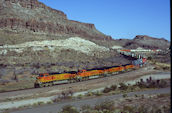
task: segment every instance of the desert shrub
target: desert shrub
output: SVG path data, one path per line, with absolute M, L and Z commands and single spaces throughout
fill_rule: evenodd
M 109 93 L 111 90 L 111 88 L 107 87 L 105 87 L 103 91 L 103 93 Z
M 131 102 L 132 102 L 133 99 L 126 99 L 126 101 Z
M 124 106 L 123 108 L 123 112 L 126 113 L 124 112 L 134 113 L 135 108 L 132 106 Z
M 120 85 L 119 89 L 122 90 L 127 90 L 128 88 L 128 86 L 126 84 L 122 83 L 118 84 Z
M 135 85 L 138 86 L 140 88 L 146 88 L 147 86 L 145 83 L 139 82 Z
M 157 83 L 156 85 L 155 81 L 153 81 L 147 85 L 147 88 L 156 88 L 157 87 Z
M 61 95 L 61 99 L 71 99 L 73 94 L 73 92 L 66 92 L 62 91 Z
M 136 87 L 135 86 L 131 86 L 128 88 L 132 91 L 136 90 Z
M 137 93 L 136 95 L 135 93 L 135 97 L 138 97 Z
M 145 95 L 143 93 L 141 96 L 141 99 L 144 99 L 145 97 Z
M 100 111 L 92 109 L 89 109 L 82 111 L 82 113 L 102 113 Z
M 69 90 L 68 94 L 71 96 L 73 96 L 73 91 L 71 90 Z
M 82 113 L 101 113 L 97 110 L 93 109 L 94 108 L 89 105 L 83 105 L 81 108 Z
M 111 90 L 116 90 L 117 89 L 117 85 L 113 85 L 109 88 L 111 88 Z
M 127 95 L 125 92 L 123 95 L 124 98 L 128 96 Z
M 61 112 L 59 113 L 79 113 L 79 111 L 74 107 L 70 105 L 67 105 L 63 107 Z
M 160 79 L 160 82 L 158 86 L 161 88 L 167 87 L 167 85 L 168 85 L 166 81 L 162 79 L 161 81 Z
M 152 60 L 152 57 L 150 56 L 146 59 L 148 60 Z
M 81 94 L 77 96 L 78 99 L 82 99 L 83 97 L 83 95 Z
M 57 98 L 52 99 L 52 102 L 59 102 L 60 100 L 61 99 L 57 97 Z
M 46 104 L 44 102 L 38 102 L 38 105 Z
M 92 109 L 90 105 L 84 105 L 81 107 L 82 111 L 90 109 Z
M 158 94 L 157 97 L 160 98 L 169 96 L 169 94 Z
M 160 106 L 155 106 L 151 108 L 150 112 L 147 113 L 171 113 L 171 106 L 169 105 L 170 106 L 166 106 L 158 107 Z
M 140 106 L 135 109 L 137 111 L 135 112 L 142 113 L 149 113 L 148 110 L 148 108 L 144 105 L 142 105 Z
M 95 105 L 95 110 L 101 111 L 106 110 L 108 110 L 110 113 L 110 111 L 114 111 L 115 110 L 114 101 L 106 100 L 108 101 L 105 101 L 99 104 Z
M 48 104 L 53 104 L 53 101 L 49 101 L 49 102 L 46 103 Z
M 162 107 L 164 112 L 165 113 L 171 113 L 171 105 L 167 105 L 169 106 L 164 106 Z
M 165 66 L 161 68 L 164 70 L 170 70 L 170 67 Z
M 94 94 L 91 92 L 89 92 L 85 95 L 88 96 L 92 96 Z
M 38 106 L 38 103 L 35 103 L 31 106 Z
M 101 96 L 103 94 L 99 91 L 95 92 L 97 93 L 93 93 L 97 96 Z
M 159 108 L 155 110 L 155 113 L 163 113 L 162 109 L 160 108 Z

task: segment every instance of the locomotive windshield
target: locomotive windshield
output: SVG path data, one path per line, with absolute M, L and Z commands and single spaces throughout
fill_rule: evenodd
M 43 74 L 39 74 L 39 77 L 43 77 L 44 75 Z

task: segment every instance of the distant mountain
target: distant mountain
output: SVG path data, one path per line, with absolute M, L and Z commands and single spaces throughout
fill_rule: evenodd
M 170 43 L 169 41 L 164 39 L 165 38 L 160 38 L 162 39 L 152 37 L 145 35 L 138 35 L 133 39 L 131 40 L 127 39 L 123 39 L 117 40 L 115 41 L 119 42 L 119 44 L 125 48 L 131 49 L 135 49 L 139 47 L 147 49 L 166 49 L 170 47 Z

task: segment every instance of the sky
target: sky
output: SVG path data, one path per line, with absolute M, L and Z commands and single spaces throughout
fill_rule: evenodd
M 171 37 L 170 30 L 170 0 L 37 0 L 54 9 L 56 9 L 64 12 L 69 20 L 74 20 L 86 23 L 91 23 L 95 25 L 96 29 L 105 34 L 108 35 L 112 36 L 113 39 L 119 39 L 121 38 L 132 39 L 137 35 L 147 35 L 152 37 L 161 38 L 165 38 L 165 39 L 170 41 L 170 35 Z

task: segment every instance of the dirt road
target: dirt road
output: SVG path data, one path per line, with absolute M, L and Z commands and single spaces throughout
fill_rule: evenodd
M 106 100 L 113 100 L 121 98 L 123 98 L 123 94 L 116 94 L 118 95 L 104 96 L 88 99 L 83 100 L 79 100 L 71 101 L 71 100 L 63 102 L 56 103 L 54 104 L 41 106 L 34 108 L 26 109 L 26 110 L 11 112 L 14 113 L 56 113 L 60 111 L 61 111 L 62 107 L 66 105 L 71 105 L 77 107 L 75 108 L 79 108 L 84 105 L 89 105 L 93 106 L 98 103 L 104 102 Z M 146 94 L 146 95 L 157 94 L 169 94 L 170 92 L 170 88 L 168 87 L 169 88 L 165 88 L 153 90 L 141 91 L 137 92 L 133 92 L 127 93 L 128 97 L 135 96 L 137 93 L 137 95 L 141 95 Z

